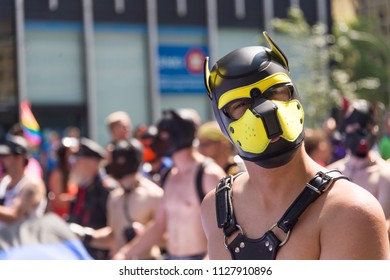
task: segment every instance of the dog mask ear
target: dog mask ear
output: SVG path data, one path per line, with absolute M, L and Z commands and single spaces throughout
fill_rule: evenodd
M 269 44 L 271 48 L 271 51 L 280 59 L 287 70 L 289 71 L 289 67 L 287 58 L 277 45 L 273 41 L 270 37 L 266 31 L 264 31 L 263 34 Z

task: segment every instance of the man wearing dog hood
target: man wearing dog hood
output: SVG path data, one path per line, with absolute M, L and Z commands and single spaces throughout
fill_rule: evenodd
M 375 112 L 375 106 L 366 100 L 358 99 L 350 103 L 343 119 L 341 128 L 345 139 L 345 145 L 347 149 L 347 155 L 343 158 L 331 164 L 326 168 L 332 168 L 340 170 L 344 174 L 352 181 L 363 187 L 377 198 L 382 207 L 388 222 L 388 229 L 390 237 L 390 164 L 384 160 L 378 153 L 373 151 L 373 147 L 377 140 L 378 126 L 374 118 Z
M 222 179 L 214 192 L 208 194 L 202 203 L 202 222 L 208 241 L 208 250 L 210 259 L 387 259 L 389 255 L 389 245 L 386 232 L 386 222 L 381 207 L 375 198 L 363 189 L 358 187 L 337 171 L 329 171 L 312 160 L 305 151 L 303 144 L 304 113 L 297 90 L 290 76 L 287 58 L 265 32 L 263 33 L 271 48 L 259 46 L 240 48 L 228 54 L 216 62 L 210 73 L 207 58 L 205 64 L 205 83 L 215 116 L 224 134 L 228 137 L 244 160 L 247 172 L 235 177 L 229 176 Z

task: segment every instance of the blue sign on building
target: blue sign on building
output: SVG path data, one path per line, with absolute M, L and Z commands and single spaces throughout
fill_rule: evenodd
M 177 46 L 159 45 L 159 63 L 160 85 L 160 91 L 162 94 L 171 93 L 180 93 L 189 94 L 193 93 L 198 94 L 198 93 L 205 94 L 205 88 L 203 79 L 203 68 L 204 60 L 207 54 L 207 48 L 203 46 Z

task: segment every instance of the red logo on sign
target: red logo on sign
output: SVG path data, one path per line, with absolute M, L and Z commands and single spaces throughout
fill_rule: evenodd
M 186 66 L 187 70 L 191 73 L 195 74 L 199 74 L 202 73 L 203 69 L 204 59 L 205 61 L 205 56 L 204 52 L 201 49 L 195 48 L 194 49 L 190 49 L 187 53 L 185 58 Z

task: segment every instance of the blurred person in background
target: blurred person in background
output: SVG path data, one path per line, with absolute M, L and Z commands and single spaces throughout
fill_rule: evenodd
M 29 147 L 27 141 L 24 137 L 9 135 L 3 144 L 0 145 L 0 160 L 6 171 L 6 175 L 0 180 L 0 228 L 4 227 L 11 224 L 31 218 L 43 216 L 47 205 L 46 194 L 46 188 L 44 182 L 39 176 L 36 176 L 24 171 L 30 159 Z
M 359 99 L 352 102 L 349 106 L 345 114 L 342 124 L 342 132 L 344 136 L 347 149 L 347 153 L 346 157 L 327 166 L 327 168 L 340 170 L 344 174 L 352 181 L 366 189 L 377 198 L 381 205 L 388 221 L 390 220 L 390 164 L 383 159 L 377 152 L 372 149 L 377 142 L 377 137 L 379 129 L 374 118 L 375 108 L 368 100 Z M 390 228 L 388 230 L 390 234 Z
M 5 171 L 2 163 L 0 160 L 0 181 L 5 175 Z
M 48 182 L 48 178 L 49 178 L 51 173 L 55 168 L 57 164 L 57 157 L 56 152 L 58 148 L 61 144 L 61 138 L 60 133 L 55 130 L 51 130 L 51 129 L 45 131 L 42 145 L 41 144 L 40 160 L 42 164 L 44 171 L 45 178 L 45 182 Z
M 199 152 L 205 156 L 213 159 L 217 164 L 223 168 L 226 174 L 234 175 L 245 170 L 242 160 L 236 153 L 231 143 L 225 136 L 221 131 L 219 126 L 216 121 L 210 121 L 200 125 L 197 134 L 198 144 L 198 148 Z
M 174 165 L 164 184 L 164 195 L 158 209 L 156 218 L 143 234 L 123 247 L 115 254 L 114 259 L 139 259 L 139 254 L 159 242 L 165 233 L 167 234 L 166 259 L 173 260 L 197 260 L 205 258 L 207 254 L 207 241 L 202 228 L 200 217 L 200 206 L 204 196 L 208 192 L 217 184 L 220 178 L 226 174 L 221 167 L 214 162 L 200 154 L 193 145 L 200 120 L 198 113 L 191 109 L 181 109 L 177 110 L 166 110 L 156 126 L 157 130 L 152 142 L 151 147 L 158 156 L 168 156 L 172 158 Z
M 64 129 L 64 131 L 63 136 L 73 138 L 80 139 L 81 135 L 80 133 L 80 129 L 77 127 L 73 126 L 69 126 Z
M 33 157 L 30 152 L 30 155 L 28 163 L 25 170 L 28 173 L 33 176 L 36 176 L 43 179 L 44 177 L 44 171 L 45 171 L 42 167 L 41 163 L 34 157 Z M 13 125 L 9 131 L 9 134 L 19 136 L 25 138 L 24 136 L 23 129 L 22 125 L 19 123 L 17 123 Z M 31 150 L 30 144 L 29 144 L 27 140 L 27 144 L 29 145 L 28 149 Z
M 94 229 L 98 229 L 107 226 L 107 201 L 110 191 L 117 187 L 117 182 L 111 178 L 103 175 L 101 163 L 105 157 L 105 150 L 96 142 L 90 139 L 84 137 L 80 139 L 78 151 L 74 155 L 75 161 L 71 168 L 70 177 L 70 181 L 76 183 L 78 187 L 77 195 L 70 208 L 68 221 L 71 225 L 71 229 L 76 228 L 80 226 Z M 109 248 L 103 249 L 91 247 L 87 240 L 84 243 L 90 255 L 95 259 L 109 259 Z M 72 224 L 75 224 L 73 228 Z
M 106 126 L 110 135 L 110 142 L 105 146 L 106 152 L 106 164 L 109 164 L 111 157 L 111 153 L 114 148 L 116 143 L 121 140 L 126 140 L 132 138 L 132 122 L 130 117 L 127 112 L 121 111 L 115 111 L 108 115 L 105 120 Z
M 306 151 L 311 158 L 322 166 L 326 166 L 331 162 L 332 158 L 332 149 L 331 144 L 327 135 L 323 130 L 318 129 L 306 128 L 305 131 L 305 135 L 304 144 Z
M 347 152 L 346 151 L 347 149 L 345 145 L 345 140 L 342 131 L 342 122 L 345 115 L 350 105 L 350 100 L 345 97 L 341 95 L 340 106 L 335 106 L 330 109 L 330 114 L 324 121 L 322 127 L 324 131 L 327 135 L 332 147 L 332 157 L 330 163 L 332 163 L 345 157 Z
M 135 137 L 142 143 L 144 152 L 143 153 L 143 160 L 142 171 L 145 176 L 154 182 L 158 185 L 163 188 L 165 180 L 167 176 L 171 170 L 173 165 L 172 159 L 169 157 L 158 155 L 152 150 L 151 145 L 153 140 L 153 136 L 156 135 L 156 127 L 152 126 L 149 127 L 145 125 L 146 126 L 139 126 L 135 133 Z
M 77 151 L 79 143 L 78 144 L 78 139 L 71 137 L 63 137 L 60 146 L 57 148 L 56 153 L 57 162 L 56 166 L 49 175 L 48 182 L 49 194 L 48 192 L 49 204 L 49 209 L 57 214 L 62 218 L 67 219 L 69 212 L 70 204 L 75 198 L 78 191 L 77 183 L 71 181 L 69 177 L 71 168 L 72 161 L 74 161 L 74 155 Z
M 112 162 L 107 168 L 107 173 L 117 180 L 121 186 L 111 192 L 109 196 L 107 209 L 108 213 L 108 226 L 103 228 L 92 231 L 81 231 L 81 236 L 89 235 L 89 244 L 96 248 L 102 247 L 103 248 L 109 247 L 112 256 L 124 245 L 143 232 L 144 228 L 156 215 L 157 208 L 163 196 L 163 190 L 157 185 L 143 176 L 140 170 L 142 164 L 143 152 L 142 144 L 138 140 L 134 139 L 122 140 L 116 143 L 115 147 L 112 153 Z M 158 247 L 154 246 L 150 250 L 146 250 L 139 255 L 139 259 L 156 259 L 160 257 L 160 251 Z

